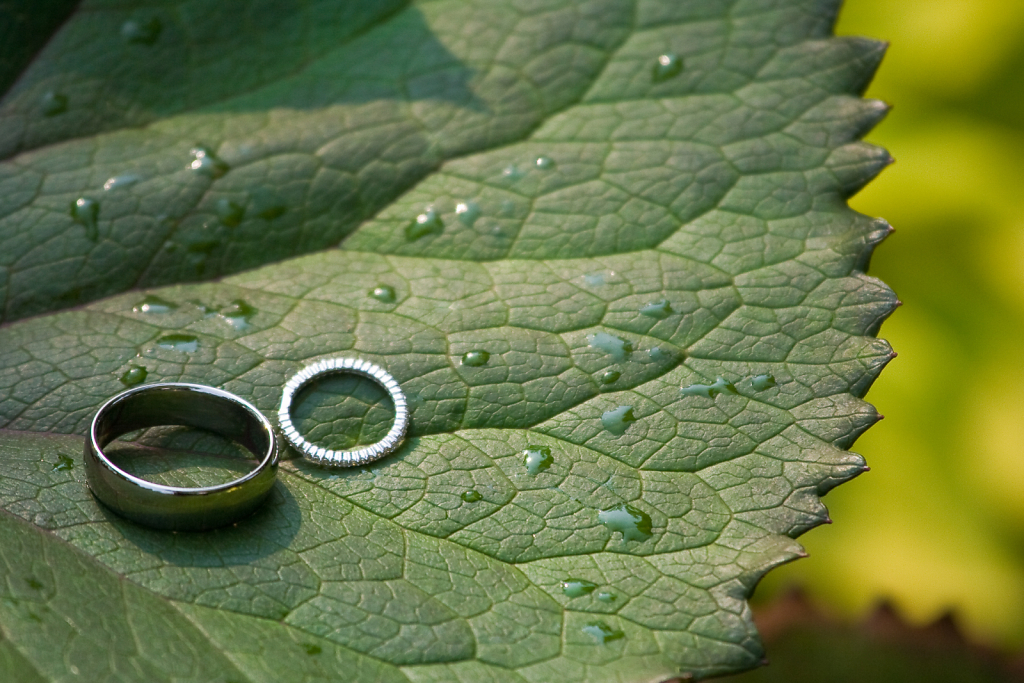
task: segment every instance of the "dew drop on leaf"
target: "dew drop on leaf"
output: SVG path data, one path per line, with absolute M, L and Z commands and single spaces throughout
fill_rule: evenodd
M 165 349 L 189 353 L 195 352 L 198 348 L 198 338 L 192 335 L 180 334 L 171 334 L 160 337 L 156 342 L 158 346 Z
M 383 303 L 394 303 L 396 300 L 396 292 L 394 288 L 388 285 L 379 285 L 370 292 L 371 297 Z
M 554 160 L 549 157 L 545 156 L 538 156 L 535 161 L 535 167 L 540 170 L 549 170 L 554 169 L 555 165 Z
M 74 461 L 70 456 L 63 454 L 59 454 L 57 462 L 53 464 L 52 471 L 71 471 L 74 466 Z
M 190 153 L 194 158 L 189 167 L 197 173 L 203 175 L 216 179 L 221 177 L 230 170 L 230 166 L 218 157 L 210 150 L 202 145 L 191 148 Z
M 600 643 L 606 643 L 624 638 L 625 636 L 624 632 L 618 629 L 614 629 L 603 622 L 591 622 L 582 627 L 582 631 L 591 636 Z
M 127 387 L 135 386 L 144 382 L 148 376 L 148 372 L 144 367 L 133 365 L 119 377 L 119 381 Z
M 98 238 L 98 220 L 100 208 L 99 202 L 93 199 L 85 197 L 81 197 L 71 203 L 69 212 L 73 220 L 85 227 L 87 238 L 95 242 Z
M 652 538 L 652 520 L 648 514 L 628 504 L 622 504 L 614 508 L 598 512 L 598 518 L 600 523 L 613 532 L 620 532 L 624 541 L 644 541 Z
M 763 374 L 753 377 L 750 384 L 755 391 L 762 391 L 776 386 L 776 380 L 772 374 Z
M 652 82 L 659 83 L 668 80 L 680 74 L 683 68 L 683 60 L 675 54 L 668 53 L 659 56 L 656 61 L 652 69 Z
M 219 312 L 220 317 L 235 329 L 240 331 L 252 328 L 251 319 L 257 312 L 256 309 L 243 300 L 237 298 Z
M 591 593 L 596 589 L 597 584 L 586 580 L 569 578 L 561 583 L 562 591 L 567 597 L 574 598 L 581 597 Z
M 233 201 L 223 197 L 216 202 L 215 209 L 219 221 L 227 227 L 236 227 L 242 222 L 245 212 L 245 208 L 241 205 Z
M 709 398 L 713 398 L 719 394 L 725 393 L 738 394 L 738 392 L 733 384 L 727 380 L 721 377 L 717 377 L 715 382 L 711 385 L 697 384 L 690 385 L 681 389 L 681 394 L 685 396 L 699 396 Z
M 621 372 L 614 370 L 606 370 L 602 375 L 600 379 L 601 383 L 605 385 L 609 385 L 615 383 L 621 376 Z
M 502 174 L 504 178 L 512 181 L 516 181 L 522 178 L 524 174 L 516 165 L 513 164 L 508 166 L 503 170 Z
M 166 314 L 178 308 L 177 304 L 172 303 L 154 295 L 147 295 L 138 303 L 132 308 L 133 312 L 151 314 Z
M 462 364 L 471 367 L 479 367 L 484 365 L 489 361 L 490 355 L 486 350 L 473 350 L 466 353 L 462 356 Z
M 605 284 L 605 279 L 603 274 L 599 273 L 593 273 L 584 275 L 584 280 L 587 285 L 596 287 L 597 286 L 601 286 Z
M 217 315 L 217 311 L 213 308 L 205 304 L 198 300 L 189 300 L 189 303 L 193 305 L 204 318 L 208 318 Z
M 625 361 L 633 351 L 633 347 L 632 343 L 619 337 L 602 332 L 586 335 L 590 346 L 609 354 L 617 361 Z
M 444 229 L 443 221 L 433 208 L 428 208 L 425 212 L 421 213 L 406 226 L 405 234 L 408 241 L 414 241 L 431 234 L 440 234 Z
M 530 445 L 523 451 L 524 457 L 524 465 L 530 475 L 536 475 L 550 468 L 554 461 L 549 447 Z
M 468 227 L 472 226 L 480 216 L 482 212 L 478 204 L 472 201 L 467 201 L 458 203 L 455 210 L 459 221 Z
M 480 501 L 483 497 L 480 493 L 474 490 L 468 490 L 461 493 L 460 497 L 464 502 L 471 503 Z
M 623 405 L 609 411 L 603 412 L 601 420 L 602 424 L 607 431 L 617 436 L 623 435 L 631 423 L 637 419 L 634 415 L 632 406 Z
M 59 115 L 66 112 L 68 108 L 68 99 L 65 95 L 51 91 L 44 93 L 41 101 L 42 113 L 47 117 L 51 117 Z
M 128 173 L 111 177 L 104 183 L 103 188 L 105 191 L 109 191 L 126 188 L 142 180 L 140 175 L 132 173 Z
M 121 35 L 123 39 L 130 43 L 149 45 L 155 44 L 162 30 L 162 22 L 156 17 L 145 20 L 128 20 L 123 23 L 121 29 Z
M 650 357 L 651 360 L 655 360 L 659 362 L 665 360 L 670 360 L 674 357 L 673 353 L 659 346 L 652 346 L 650 350 L 646 352 Z
M 663 299 L 660 301 L 649 303 L 638 310 L 642 315 L 658 319 L 666 319 L 674 312 L 670 304 L 667 300 Z
M 597 593 L 596 598 L 600 601 L 610 603 L 617 599 L 617 595 L 613 593 L 605 591 Z

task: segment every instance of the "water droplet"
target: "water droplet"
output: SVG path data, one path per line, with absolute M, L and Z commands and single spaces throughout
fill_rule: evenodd
M 516 165 L 513 164 L 508 166 L 504 169 L 502 173 L 503 177 L 509 180 L 514 181 L 518 180 L 522 178 L 524 174 Z
M 384 303 L 394 303 L 396 300 L 396 292 L 394 288 L 388 285 L 379 285 L 370 292 L 370 296 Z
M 44 587 L 43 583 L 39 581 L 33 577 L 26 577 L 25 581 L 28 585 L 28 586 L 34 590 L 40 590 Z M 65 458 L 68 456 L 59 456 Z
M 605 279 L 603 274 L 599 273 L 595 273 L 593 274 L 588 274 L 584 275 L 584 280 L 587 285 L 594 286 L 601 286 L 605 284 Z
M 554 461 L 549 447 L 530 445 L 523 451 L 524 457 L 524 465 L 530 475 L 536 475 L 550 468 Z
M 252 199 L 253 213 L 260 218 L 267 220 L 273 220 L 279 217 L 285 213 L 287 209 L 287 205 L 283 198 L 272 190 L 265 188 L 256 189 L 252 194 Z
M 74 221 L 84 226 L 86 230 L 87 237 L 92 241 L 98 240 L 98 220 L 100 208 L 99 202 L 93 199 L 85 197 L 81 197 L 71 203 L 69 212 Z
M 473 350 L 466 353 L 462 356 L 462 364 L 471 367 L 479 367 L 484 365 L 489 361 L 490 355 L 486 350 Z
M 160 347 L 165 349 L 189 353 L 195 352 L 198 348 L 198 340 L 195 336 L 183 334 L 170 334 L 159 338 L 156 343 Z
M 715 382 L 711 385 L 697 384 L 690 385 L 680 389 L 683 396 L 700 396 L 713 399 L 716 395 L 724 393 L 738 394 L 738 392 L 733 384 L 727 380 L 721 377 L 717 377 Z
M 599 592 L 595 597 L 600 601 L 608 603 L 615 601 L 617 599 L 617 595 L 613 593 L 609 592 Z
M 675 54 L 668 53 L 659 56 L 656 61 L 652 69 L 652 81 L 655 83 L 660 83 L 670 79 L 680 74 L 683 68 L 683 60 Z
M 314 644 L 303 644 L 303 649 L 305 650 L 306 654 L 311 656 L 320 654 L 322 652 L 322 648 L 318 645 Z
M 119 381 L 124 385 L 128 387 L 134 386 L 142 383 L 146 380 L 148 373 L 144 367 L 133 365 L 119 377 Z
M 663 299 L 660 301 L 649 303 L 638 310 L 642 315 L 663 320 L 673 314 L 673 310 L 670 304 L 667 300 Z
M 602 424 L 606 430 L 617 436 L 621 436 L 628 429 L 629 425 L 637 420 L 633 413 L 633 406 L 620 406 L 612 410 L 604 412 L 601 419 Z
M 754 377 L 751 381 L 752 388 L 756 391 L 762 391 L 776 386 L 777 384 L 776 380 L 772 374 L 763 374 Z
M 43 115 L 50 118 L 66 112 L 68 108 L 68 99 L 65 95 L 51 91 L 44 93 L 41 102 Z
M 675 354 L 669 351 L 657 346 L 651 348 L 648 352 L 649 357 L 653 360 L 658 362 L 674 360 Z
M 425 212 L 420 214 L 406 226 L 405 234 L 408 241 L 414 241 L 431 234 L 439 234 L 443 232 L 444 228 L 443 221 L 433 208 L 428 208 Z
M 196 172 L 210 177 L 215 179 L 222 177 L 231 167 L 210 150 L 203 146 L 196 146 L 190 150 L 190 154 L 195 158 L 190 165 L 191 169 Z
M 617 381 L 621 376 L 621 372 L 614 370 L 606 370 L 602 375 L 600 379 L 601 383 L 605 385 L 610 385 Z
M 123 22 L 121 29 L 121 35 L 127 42 L 132 43 L 148 45 L 154 44 L 160 35 L 162 28 L 162 24 L 159 19 L 155 17 L 147 20 L 130 20 Z
M 482 212 L 478 204 L 472 201 L 458 203 L 455 210 L 459 221 L 470 228 L 480 216 Z
M 198 300 L 189 300 L 188 303 L 196 307 L 199 313 L 205 318 L 211 318 L 219 313 L 212 307 L 205 304 Z
M 222 198 L 216 202 L 215 208 L 219 221 L 224 225 L 231 228 L 236 227 L 242 222 L 245 212 L 245 207 L 227 198 Z
M 103 189 L 106 191 L 116 190 L 128 187 L 142 180 L 140 175 L 132 173 L 128 173 L 109 178 L 103 185 Z
M 600 643 L 606 643 L 624 638 L 625 636 L 624 632 L 620 630 L 612 628 L 603 622 L 592 622 L 582 627 L 582 631 L 591 636 Z
M 478 492 L 474 490 L 468 490 L 463 492 L 460 496 L 461 499 L 466 502 L 469 503 L 477 502 L 483 499 L 483 496 Z
M 611 531 L 621 533 L 624 541 L 644 541 L 649 539 L 653 536 L 652 529 L 652 520 L 648 514 L 628 504 L 622 504 L 608 510 L 599 511 L 598 516 L 599 522 Z
M 554 160 L 549 157 L 545 156 L 538 156 L 535 161 L 535 167 L 540 170 L 549 170 L 554 169 L 555 165 Z
M 573 598 L 581 597 L 590 593 L 596 590 L 597 584 L 583 579 L 574 579 L 570 578 L 561 583 L 563 593 L 568 597 Z
M 60 454 L 56 463 L 52 464 L 52 471 L 71 471 L 74 466 L 74 460 L 69 456 L 64 454 Z
M 633 351 L 632 343 L 615 336 L 602 332 L 586 335 L 590 346 L 605 352 L 612 356 L 616 361 L 625 361 Z
M 158 314 L 163 314 L 168 313 L 178 308 L 177 304 L 164 300 L 159 297 L 152 295 L 146 295 L 144 299 L 135 305 L 132 310 L 137 313 Z
M 224 320 L 235 329 L 240 331 L 252 328 L 251 322 L 251 318 L 257 313 L 257 309 L 240 299 L 236 299 L 228 306 L 222 309 L 219 314 Z

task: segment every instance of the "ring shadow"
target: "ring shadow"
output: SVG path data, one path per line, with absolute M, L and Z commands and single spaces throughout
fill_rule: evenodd
M 140 551 L 155 556 L 170 565 L 182 567 L 226 567 L 247 565 L 287 548 L 298 532 L 302 521 L 301 510 L 295 498 L 279 479 L 274 485 L 265 503 L 251 515 L 228 526 L 204 531 L 183 532 L 154 530 L 121 517 L 103 505 L 99 506 L 106 520 Z
M 247 564 L 288 547 L 298 532 L 302 521 L 301 509 L 292 493 L 278 480 L 274 484 L 267 499 L 253 514 L 230 525 L 205 531 L 169 531 L 152 529 L 121 517 L 106 507 L 100 506 L 107 521 L 140 550 L 158 557 L 169 564 L 179 566 L 234 566 Z M 117 441 L 105 450 L 112 462 L 131 474 L 160 484 L 192 488 L 226 483 L 252 470 L 254 459 L 231 442 L 198 429 L 174 427 L 161 427 L 149 430 L 130 442 Z

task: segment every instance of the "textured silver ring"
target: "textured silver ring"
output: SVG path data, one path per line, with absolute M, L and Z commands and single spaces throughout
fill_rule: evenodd
M 361 466 L 382 458 L 396 450 L 404 438 L 409 424 L 409 417 L 407 400 L 398 383 L 389 373 L 379 366 L 370 362 L 353 358 L 333 358 L 319 361 L 298 372 L 285 383 L 278 416 L 280 428 L 287 441 L 308 460 L 321 466 L 344 467 Z M 380 384 L 389 394 L 393 402 L 395 411 L 394 424 L 382 440 L 369 446 L 350 451 L 336 451 L 316 446 L 305 439 L 294 426 L 290 412 L 295 397 L 302 388 L 319 376 L 333 373 L 349 373 L 364 376 Z

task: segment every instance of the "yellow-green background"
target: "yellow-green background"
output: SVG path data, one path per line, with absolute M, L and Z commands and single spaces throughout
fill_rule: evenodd
M 886 147 L 898 161 L 851 201 L 857 211 L 887 219 L 897 231 L 875 251 L 870 273 L 891 285 L 904 303 L 880 332 L 899 353 L 867 396 L 887 418 L 870 430 L 854 447 L 869 460 L 872 471 L 829 494 L 826 500 L 836 524 L 814 530 L 801 539 L 812 556 L 771 573 L 757 593 L 761 601 L 792 583 L 806 586 L 814 600 L 848 615 L 863 614 L 881 598 L 890 598 L 915 622 L 928 622 L 952 608 L 967 634 L 986 642 L 1015 648 L 1024 645 L 1024 2 L 1017 0 L 847 0 L 836 32 L 841 35 L 861 35 L 892 42 L 886 58 L 868 94 L 895 107 L 867 140 Z

